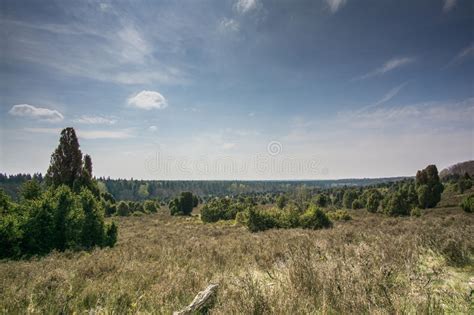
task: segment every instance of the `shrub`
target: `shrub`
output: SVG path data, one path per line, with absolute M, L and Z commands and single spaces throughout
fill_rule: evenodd
M 190 215 L 196 203 L 195 199 L 196 200 L 191 192 L 182 192 L 179 196 L 172 200 L 169 204 L 170 214 L 173 215 Z
M 421 208 L 432 208 L 436 206 L 441 199 L 441 194 L 444 188 L 440 181 L 438 174 L 438 171 L 435 165 L 428 165 L 425 169 L 417 171 L 416 178 L 416 183 L 418 199 L 418 203 Z
M 420 208 L 416 207 L 414 208 L 410 211 L 410 216 L 419 217 L 421 216 L 421 212 Z
M 117 207 L 117 214 L 120 216 L 128 216 L 130 215 L 130 211 L 129 207 L 127 203 L 123 201 L 120 201 Z
M 107 226 L 105 239 L 104 246 L 113 247 L 117 241 L 118 229 L 115 223 L 113 221 L 111 224 Z
M 220 220 L 231 220 L 235 219 L 236 215 L 240 212 L 245 210 L 248 204 L 241 202 L 232 200 L 228 198 L 215 198 L 204 205 L 204 206 L 201 210 L 201 220 L 204 222 L 216 222 Z
M 277 206 L 279 209 L 283 209 L 287 204 L 288 203 L 288 199 L 285 195 L 282 195 L 278 196 L 278 197 L 276 201 Z
M 367 210 L 368 211 L 373 213 L 377 212 L 378 209 L 380 204 L 380 200 L 383 198 L 378 190 L 375 190 L 368 195 L 367 200 L 366 206 Z
M 327 214 L 330 219 L 334 221 L 347 221 L 352 219 L 352 218 L 348 212 L 347 210 L 335 210 L 337 211 L 328 212 Z
M 157 206 L 155 201 L 150 200 L 146 200 L 143 205 L 143 209 L 148 213 L 153 213 L 157 212 Z
M 311 229 L 316 229 L 327 228 L 332 226 L 331 222 L 325 213 L 320 209 L 314 206 L 310 206 L 306 212 L 302 215 L 300 217 L 300 226 L 304 228 Z
M 319 194 L 314 197 L 313 202 L 316 206 L 320 207 L 324 207 L 328 206 L 328 205 L 330 201 L 329 197 L 326 194 L 322 193 L 323 194 Z
M 261 211 L 257 211 L 253 208 L 249 208 L 248 213 L 247 227 L 251 232 L 255 232 L 262 231 L 273 228 L 278 228 L 279 224 L 278 220 L 274 214 L 274 213 L 267 212 Z
M 353 201 L 352 205 L 352 209 L 362 209 L 363 207 L 364 206 L 362 201 L 358 199 L 357 199 Z
M 350 209 L 352 208 L 352 203 L 353 205 L 354 200 L 356 200 L 358 196 L 356 191 L 352 190 L 346 190 L 343 196 L 343 204 L 345 208 Z
M 383 211 L 387 214 L 391 216 L 408 215 L 410 211 L 407 203 L 400 192 L 397 191 L 387 196 L 384 200 L 383 207 Z
M 467 197 L 463 199 L 460 206 L 465 212 L 472 213 L 474 212 L 474 194 L 472 194 Z

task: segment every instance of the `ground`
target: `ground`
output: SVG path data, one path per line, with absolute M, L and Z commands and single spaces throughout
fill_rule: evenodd
M 452 313 L 467 314 L 473 311 L 474 268 L 473 263 L 474 216 L 463 212 L 460 207 L 443 207 L 422 211 L 421 217 L 391 218 L 361 210 L 350 211 L 353 220 L 345 222 L 337 222 L 332 229 L 313 231 L 298 229 L 252 233 L 230 221 L 204 225 L 196 216 L 184 218 L 171 217 L 163 212 L 139 217 L 113 218 L 119 225 L 119 239 L 116 247 L 85 252 L 53 253 L 45 257 L 31 260 L 0 262 L 0 312 L 9 314 L 22 313 L 78 313 L 86 311 L 94 313 L 161 313 L 168 314 L 189 304 L 197 293 L 213 282 L 220 285 L 213 305 L 209 311 L 214 314 L 236 314 L 369 313 Z

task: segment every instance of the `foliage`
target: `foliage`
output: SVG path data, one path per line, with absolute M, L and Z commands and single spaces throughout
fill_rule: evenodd
M 313 203 L 317 206 L 320 207 L 324 207 L 323 208 L 328 206 L 330 202 L 330 199 L 328 195 L 324 193 L 319 193 L 321 194 L 317 194 L 313 199 Z
M 169 204 L 170 214 L 173 215 L 190 215 L 194 207 L 195 203 L 194 195 L 190 192 L 182 192 L 179 196 L 172 200 Z
M 407 215 L 411 212 L 409 206 L 403 196 L 400 192 L 396 191 L 396 192 L 390 194 L 385 197 L 382 204 L 383 212 L 391 216 L 400 216 Z
M 130 210 L 128 204 L 124 201 L 120 201 L 117 207 L 117 214 L 120 216 L 129 216 L 130 214 Z
M 351 209 L 352 207 L 353 202 L 357 199 L 358 195 L 356 191 L 351 189 L 346 191 L 345 190 L 343 197 L 343 206 L 347 209 Z
M 288 207 L 282 210 L 276 209 L 256 210 L 255 208 L 249 207 L 247 211 L 245 224 L 251 232 L 255 232 L 262 231 L 274 228 L 285 228 L 283 229 L 301 227 L 307 229 L 319 229 L 333 226 L 327 215 L 319 208 L 314 205 L 310 205 L 307 210 L 302 213 L 300 212 L 298 207 Z
M 288 202 L 288 198 L 284 195 L 279 195 L 276 200 L 277 207 L 280 209 L 282 209 L 286 206 Z
M 362 209 L 364 207 L 364 203 L 359 199 L 357 199 L 352 202 L 352 209 Z
M 157 208 L 158 208 L 159 208 L 159 205 L 157 206 L 156 202 L 152 200 L 146 200 L 143 204 L 143 209 L 148 213 L 153 213 L 157 212 Z
M 469 196 L 463 199 L 460 206 L 465 212 L 472 213 L 474 212 L 474 194 L 470 194 Z
M 300 226 L 304 228 L 311 229 L 316 229 L 327 228 L 332 226 L 331 222 L 325 213 L 319 208 L 315 206 L 310 206 L 305 213 L 300 216 Z
M 22 198 L 28 200 L 33 200 L 39 198 L 41 195 L 42 191 L 41 187 L 39 183 L 36 179 L 31 179 L 33 180 L 29 180 L 22 184 L 20 191 L 21 195 Z
M 443 186 L 438 175 L 438 171 L 435 165 L 429 165 L 424 169 L 418 171 L 416 175 L 416 183 L 418 199 L 418 205 L 422 208 L 432 208 L 436 206 L 441 199 L 441 194 L 443 191 Z
M 51 162 L 45 177 L 48 184 L 56 187 L 63 184 L 72 188 L 75 182 L 81 177 L 83 166 L 82 153 L 79 147 L 79 143 L 74 128 L 69 127 L 62 130 L 58 146 L 51 156 Z
M 410 216 L 415 217 L 419 217 L 421 216 L 421 212 L 420 208 L 416 207 L 412 209 L 411 208 L 410 215 Z
M 380 192 L 378 190 L 374 190 L 370 192 L 367 198 L 367 202 L 366 205 L 367 211 L 374 213 L 377 212 L 377 211 L 379 207 L 381 199 L 382 201 L 382 196 Z
M 341 209 L 340 210 L 332 211 L 327 213 L 328 216 L 330 220 L 337 221 L 348 221 L 352 219 L 352 218 L 348 212 L 347 210 Z
M 201 210 L 201 218 L 203 222 L 216 222 L 220 220 L 231 220 L 235 219 L 237 214 L 245 210 L 250 205 L 249 201 L 242 202 L 238 200 L 234 200 L 230 198 L 215 198 L 204 205 Z

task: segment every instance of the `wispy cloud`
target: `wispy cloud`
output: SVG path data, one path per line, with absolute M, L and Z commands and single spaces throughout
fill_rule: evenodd
M 447 67 L 457 64 L 461 63 L 466 60 L 470 58 L 474 57 L 474 43 L 471 43 L 471 44 L 458 53 L 448 64 Z
M 240 26 L 239 24 L 236 20 L 227 18 L 223 18 L 219 23 L 219 30 L 222 32 L 230 31 L 235 32 L 239 30 Z
M 325 0 L 325 1 L 329 8 L 332 13 L 334 13 L 344 6 L 347 2 L 347 0 Z
M 77 123 L 86 124 L 99 124 L 112 125 L 116 123 L 117 121 L 118 120 L 102 116 L 96 116 L 82 115 L 82 116 L 78 118 L 73 120 L 73 122 Z
M 401 58 L 396 58 L 389 60 L 386 62 L 380 67 L 368 73 L 357 78 L 354 79 L 356 80 L 362 80 L 377 76 L 382 75 L 386 73 L 415 61 L 415 59 L 410 57 L 405 57 Z
M 444 12 L 448 12 L 452 10 L 456 5 L 457 4 L 457 0 L 444 0 L 443 10 Z
M 162 63 L 153 53 L 153 45 L 149 35 L 137 25 L 119 14 L 115 15 L 117 23 L 101 24 L 97 22 L 91 23 L 90 18 L 94 16 L 93 12 L 85 10 L 83 17 L 66 24 L 31 23 L 23 21 L 9 20 L 2 20 L 2 29 L 4 27 L 9 49 L 5 51 L 12 58 L 33 63 L 51 68 L 69 75 L 78 76 L 100 81 L 124 84 L 147 84 L 155 82 L 169 84 L 181 84 L 187 82 L 187 75 L 175 66 Z M 103 20 L 102 16 L 95 16 L 97 21 Z
M 141 109 L 147 110 L 156 109 L 165 109 L 168 105 L 167 101 L 162 94 L 158 93 L 160 92 L 144 90 L 132 96 L 128 100 L 128 105 Z
M 133 135 L 130 129 L 118 130 L 80 130 L 76 130 L 76 131 L 79 138 L 88 139 L 121 139 L 132 138 Z M 24 130 L 29 132 L 36 133 L 41 133 L 57 135 L 59 136 L 61 129 L 59 128 L 25 128 Z
M 56 110 L 47 109 L 47 108 L 36 107 L 32 105 L 24 104 L 15 105 L 10 109 L 9 114 L 14 115 L 12 116 L 26 117 L 39 120 L 51 122 L 57 122 L 61 121 L 65 118 L 61 113 Z
M 257 8 L 258 2 L 257 0 L 237 0 L 235 3 L 234 8 L 240 13 L 244 13 L 248 12 Z

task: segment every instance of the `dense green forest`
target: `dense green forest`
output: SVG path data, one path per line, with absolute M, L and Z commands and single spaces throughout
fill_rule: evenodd
M 148 199 L 157 199 L 167 202 L 183 191 L 190 191 L 204 198 L 216 196 L 233 196 L 244 193 L 249 194 L 282 193 L 295 190 L 299 187 L 303 186 L 309 189 L 322 189 L 349 186 L 355 187 L 389 183 L 399 181 L 407 177 L 379 178 L 349 179 L 331 180 L 308 180 L 266 181 L 212 180 L 145 180 L 123 179 L 114 179 L 99 177 L 97 180 L 101 192 L 108 192 L 117 200 L 142 201 Z M 4 189 L 13 199 L 18 200 L 21 184 L 34 178 L 41 183 L 43 179 L 42 173 L 32 174 L 23 174 L 9 175 L 0 173 L 0 188 Z

